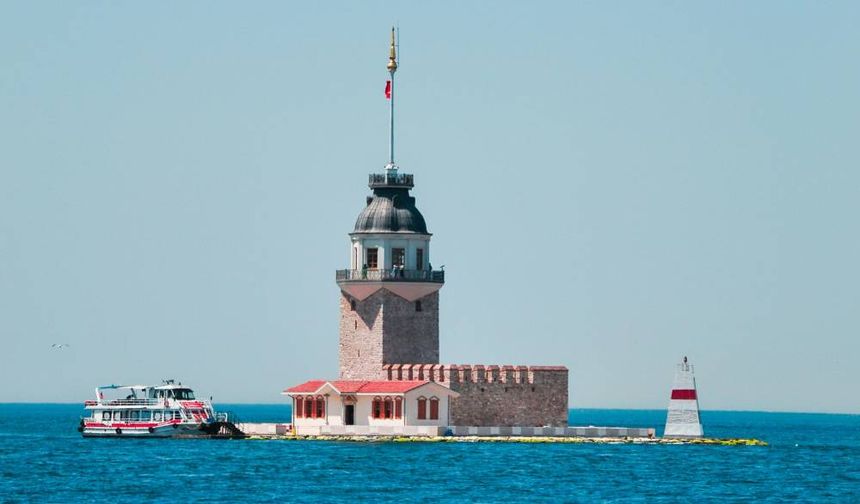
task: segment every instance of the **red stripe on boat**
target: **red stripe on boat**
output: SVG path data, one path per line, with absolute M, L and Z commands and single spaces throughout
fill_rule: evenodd
M 87 427 L 93 427 L 116 428 L 143 428 L 156 427 L 160 424 L 154 423 L 116 423 L 109 425 L 102 423 L 89 423 L 89 422 L 84 425 Z
M 173 420 L 161 423 L 114 423 L 110 425 L 98 422 L 85 422 L 85 427 L 119 428 L 145 428 L 154 427 L 154 428 L 172 425 L 173 424 L 180 424 L 182 420 Z
M 697 394 L 695 389 L 675 389 L 677 390 L 672 390 L 671 397 L 672 400 L 697 400 Z

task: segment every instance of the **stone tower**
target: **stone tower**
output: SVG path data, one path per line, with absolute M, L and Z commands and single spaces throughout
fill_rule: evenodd
M 336 278 L 341 291 L 339 362 L 341 379 L 384 379 L 383 365 L 395 363 L 439 364 L 439 289 L 444 285 L 444 271 L 432 271 L 430 260 L 430 234 L 409 190 L 413 187 L 413 176 L 388 168 L 384 174 L 370 174 L 369 185 L 373 192 L 357 219 L 351 238 L 350 269 L 337 271 Z
M 339 361 L 341 379 L 375 380 L 384 378 L 383 365 L 401 363 L 439 364 L 439 305 L 438 292 L 444 283 L 444 271 L 432 271 L 430 260 L 430 237 L 424 218 L 415 206 L 415 198 L 408 193 L 413 187 L 413 175 L 399 173 L 394 160 L 394 77 L 397 67 L 395 31 L 392 27 L 387 68 L 389 75 L 384 94 L 389 103 L 390 120 L 389 137 L 389 159 L 383 173 L 369 175 L 369 187 L 374 193 L 367 198 L 366 206 L 358 216 L 351 238 L 350 269 L 336 271 L 336 279 L 341 291 Z

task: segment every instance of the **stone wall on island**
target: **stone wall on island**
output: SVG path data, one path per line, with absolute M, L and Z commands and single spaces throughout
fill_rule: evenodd
M 429 380 L 438 382 L 459 393 L 460 397 L 452 400 L 450 410 L 450 425 L 461 426 L 514 427 L 563 427 L 568 425 L 568 369 L 563 366 L 460 365 L 428 364 L 387 364 L 382 367 L 385 379 L 394 381 L 405 380 Z

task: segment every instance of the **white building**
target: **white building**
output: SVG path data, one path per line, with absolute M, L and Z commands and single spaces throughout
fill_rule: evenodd
M 375 434 L 442 435 L 449 424 L 449 407 L 451 398 L 456 398 L 459 394 L 440 384 L 429 381 L 377 381 L 343 380 L 332 381 L 312 380 L 285 390 L 283 394 L 291 397 L 293 409 L 293 428 L 296 435 L 371 435 Z

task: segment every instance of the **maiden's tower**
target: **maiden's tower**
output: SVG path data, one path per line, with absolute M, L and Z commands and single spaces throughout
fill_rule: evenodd
M 370 192 L 350 234 L 349 267 L 335 272 L 340 294 L 339 378 L 332 380 L 313 380 L 283 391 L 294 401 L 294 423 L 298 429 L 321 429 L 349 425 L 385 428 L 409 433 L 408 429 L 453 426 L 523 427 L 530 426 L 567 426 L 568 370 L 563 366 L 461 365 L 440 363 L 439 339 L 440 291 L 445 282 L 445 271 L 432 269 L 430 248 L 431 232 L 410 191 L 414 185 L 413 175 L 401 172 L 394 158 L 394 77 L 398 67 L 395 33 L 392 28 L 385 95 L 389 102 L 389 157 L 382 173 L 369 174 Z

